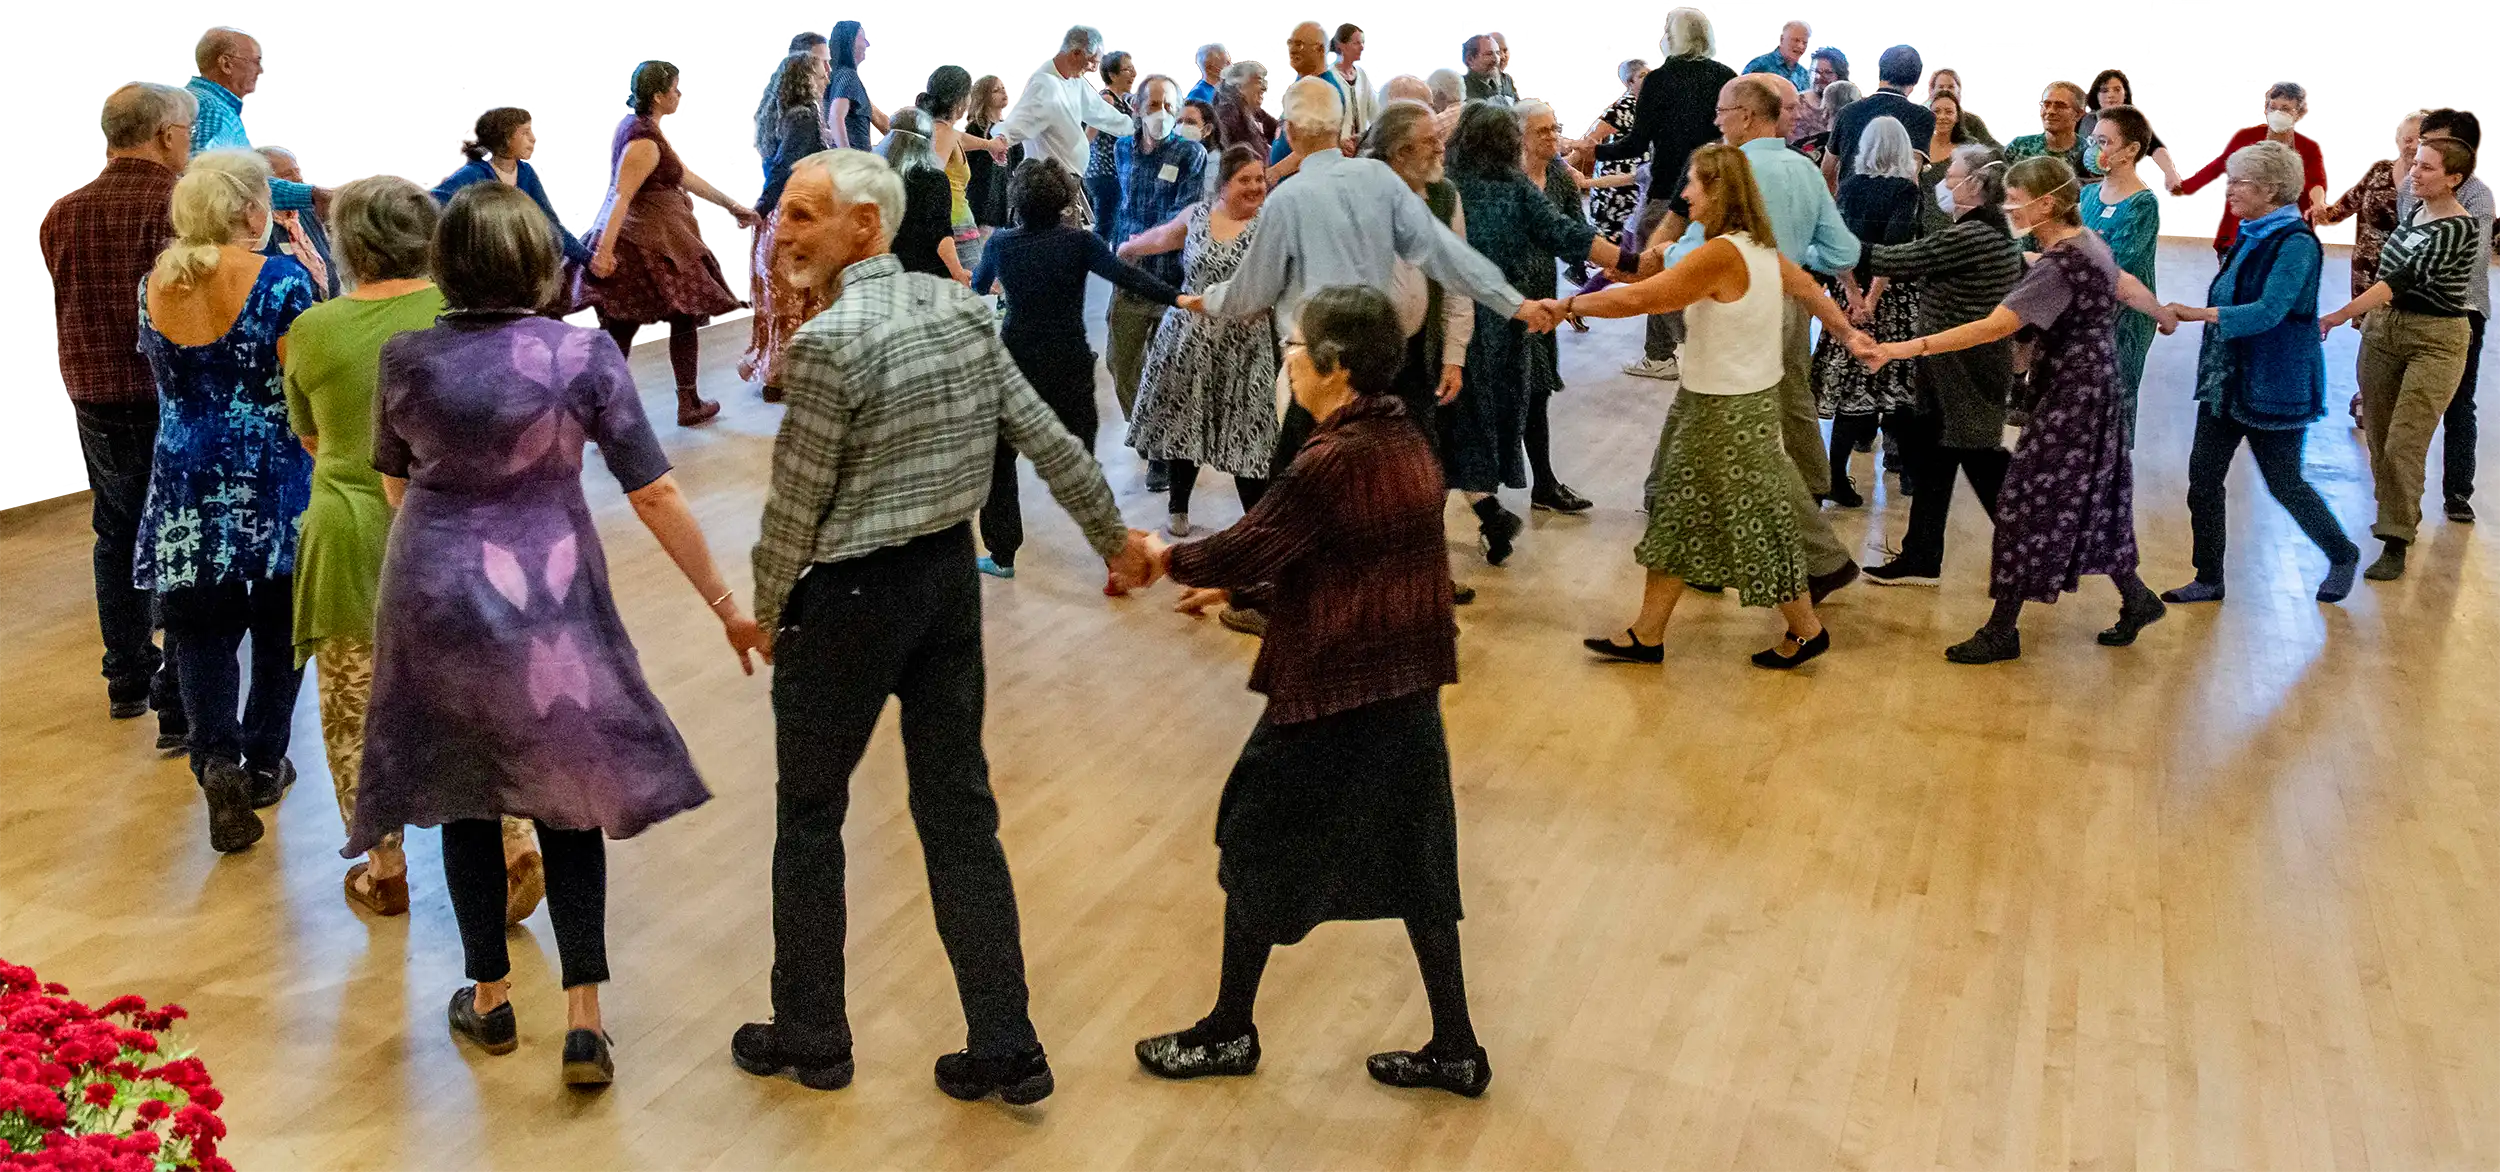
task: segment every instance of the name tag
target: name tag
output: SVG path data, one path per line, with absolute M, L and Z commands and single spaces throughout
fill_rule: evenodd
M 1177 164 L 1165 164 L 1158 172 L 1157 177 L 1159 181 L 1168 183 L 1177 181 L 1179 170 Z

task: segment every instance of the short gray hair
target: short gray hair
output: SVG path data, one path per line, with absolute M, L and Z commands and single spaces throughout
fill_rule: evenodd
M 440 218 L 440 208 L 426 190 L 401 177 L 382 175 L 355 180 L 339 188 L 333 197 L 329 228 L 335 252 L 349 278 L 356 284 L 427 277 L 432 268 L 433 241 Z
M 1296 81 L 1286 91 L 1282 103 L 1283 123 L 1290 132 L 1336 135 L 1344 126 L 1343 103 L 1334 84 L 1324 78 L 1310 77 Z
M 1255 79 L 1267 77 L 1267 68 L 1262 64 L 1254 60 L 1237 60 L 1228 65 L 1221 75 L 1221 82 L 1226 85 L 1239 86 Z
M 1853 82 L 1843 79 L 1832 83 L 1824 89 L 1820 100 L 1825 113 L 1836 116 L 1838 111 L 1863 98 L 1863 90 Z
M 2268 88 L 2264 100 L 2286 99 L 2292 101 L 2304 111 L 2308 106 L 2305 87 L 2295 82 L 2284 81 L 2275 83 Z
M 2008 169 L 1999 150 L 1984 143 L 1973 142 L 1956 147 L 1950 155 L 1951 160 L 1961 163 L 1968 174 L 1972 175 L 1979 185 L 1980 194 L 1976 207 L 1995 208 L 2002 205 L 2005 194 L 2005 177 Z
M 1664 36 L 1660 44 L 1662 53 L 1669 58 L 1706 58 L 1715 54 L 1715 37 L 1711 22 L 1699 8 L 1679 7 L 1666 13 Z
M 1456 71 L 1446 68 L 1433 70 L 1426 80 L 1427 88 L 1433 108 L 1438 111 L 1463 100 L 1464 88 L 1462 79 Z
M 1538 99 L 1520 99 L 1514 105 L 1514 109 L 1523 124 L 1530 118 L 1541 116 L 1558 117 L 1556 110 L 1548 103 Z
M 1914 180 L 1918 179 L 1919 163 L 1906 130 L 1896 118 L 1883 116 L 1872 119 L 1863 130 L 1855 157 L 1857 172 Z
M 1069 28 L 1063 38 L 1061 52 L 1080 50 L 1090 55 L 1099 54 L 1102 50 L 1104 42 L 1103 36 L 1099 30 L 1089 26 L 1077 25 Z
M 849 206 L 864 202 L 873 203 L 879 209 L 883 241 L 889 247 L 901 224 L 906 203 L 904 188 L 900 175 L 882 159 L 865 151 L 835 149 L 818 152 L 799 161 L 793 170 L 815 167 L 826 172 L 836 206 Z
M 2293 148 L 2267 139 L 2231 153 L 2226 163 L 2226 172 L 2231 178 L 2249 181 L 2267 194 L 2270 202 L 2279 206 L 2296 202 L 2304 188 L 2305 176 L 2303 164 Z
M 114 150 L 128 150 L 144 146 L 167 126 L 196 118 L 197 98 L 183 88 L 143 82 L 130 82 L 110 94 L 103 107 L 101 126 L 108 148 Z
M 1229 52 L 1222 43 L 1211 43 L 1200 46 L 1196 51 L 1195 60 L 1202 71 L 1210 58 L 1215 55 L 1222 54 L 1229 56 Z
M 1409 99 L 1396 99 L 1386 104 L 1367 132 L 1363 155 L 1390 163 L 1433 124 L 1433 115 L 1428 105 Z

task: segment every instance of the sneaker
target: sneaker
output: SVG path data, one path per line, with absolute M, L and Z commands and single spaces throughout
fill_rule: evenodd
M 161 726 L 155 743 L 157 751 L 167 756 L 177 756 L 188 752 L 188 731 L 178 730 L 167 730 Z
M 1386 1085 L 1409 1089 L 1439 1089 L 1470 1098 L 1480 1097 L 1489 1086 L 1492 1074 L 1485 1051 L 1480 1046 L 1467 1054 L 1454 1056 L 1437 1053 L 1429 1046 L 1421 1051 L 1396 1051 L 1374 1054 L 1367 1059 L 1366 1068 L 1372 1078 Z
M 2392 581 L 2401 578 L 2406 568 L 2407 543 L 2385 538 L 2383 552 L 2363 573 L 2363 577 L 2373 581 Z
M 1566 485 L 1558 482 L 1531 494 L 1531 505 L 1533 509 L 1548 511 L 1567 515 L 1587 512 L 1592 506 L 1592 502 L 1578 494 Z
M 1037 1045 L 1003 1058 L 980 1058 L 966 1050 L 941 1056 L 935 1063 L 935 1081 L 941 1091 L 960 1101 L 980 1101 L 994 1094 L 1009 1105 L 1026 1106 L 1041 1101 L 1055 1091 L 1055 1081 L 1043 1049 Z
M 2446 500 L 2444 512 L 2447 520 L 2453 523 L 2472 524 L 2475 520 L 2475 513 L 2469 501 L 2463 498 L 2450 497 Z
M 1516 538 L 1525 527 L 1525 522 L 1517 515 L 1497 506 L 1490 516 L 1483 517 L 1480 524 L 1480 545 L 1490 565 L 1502 566 L 1514 551 Z
M 567 1033 L 563 1049 L 561 1076 L 564 1083 L 570 1086 L 588 1088 L 605 1087 L 614 1081 L 614 1065 L 610 1040 L 604 1032 L 586 1029 L 572 1029 Z
M 448 1023 L 453 1036 L 473 1043 L 492 1056 L 512 1053 L 518 1046 L 516 1018 L 509 1000 L 490 1011 L 481 1014 L 475 1007 L 475 986 L 460 987 L 451 997 L 448 1009 Z
M 1011 564 L 1002 564 L 987 556 L 982 556 L 976 563 L 976 569 L 982 574 L 1001 579 L 1012 580 L 1015 576 L 1015 567 Z
M 811 1089 L 827 1091 L 843 1089 L 852 1083 L 855 1071 L 854 1061 L 848 1053 L 816 1055 L 799 1053 L 782 1047 L 774 1023 L 750 1023 L 739 1026 L 733 1035 L 731 1050 L 733 1061 L 742 1071 L 762 1077 L 778 1077 L 786 1074 L 801 1085 Z
M 210 846 L 220 853 L 232 853 L 248 848 L 262 837 L 265 830 L 251 803 L 252 780 L 239 764 L 211 758 L 203 768 L 200 781 L 208 806 Z
M 1268 622 L 1266 614 L 1262 611 L 1228 606 L 1219 613 L 1218 620 L 1225 628 L 1255 637 L 1263 638 L 1266 633 Z
M 1255 1027 L 1236 1037 L 1213 1037 L 1204 1021 L 1187 1030 L 1137 1041 L 1134 1052 L 1142 1068 L 1161 1079 L 1183 1080 L 1210 1077 L 1239 1077 L 1254 1073 L 1262 1056 Z
M 1653 359 L 1645 357 L 1621 369 L 1624 374 L 1635 377 L 1672 381 L 1680 381 L 1680 369 L 1675 358 Z
M 1880 565 L 1861 569 L 1862 575 L 1871 585 L 1901 587 L 1940 587 L 1940 569 L 1932 567 L 1912 565 L 1898 558 Z
M 1950 662 L 1969 665 L 1981 665 L 2019 659 L 2020 651 L 2019 631 L 2010 630 L 2000 634 L 1984 626 L 1971 639 L 1946 649 L 1945 656 Z
M 264 809 L 278 804 L 297 779 L 297 773 L 290 760 L 281 758 L 275 769 L 254 768 L 248 771 L 251 778 L 251 802 L 254 809 Z
M 1861 568 L 1853 561 L 1845 561 L 1842 566 L 1826 574 L 1810 576 L 1808 581 L 1810 602 L 1819 606 L 1827 597 L 1855 581 L 1861 575 Z

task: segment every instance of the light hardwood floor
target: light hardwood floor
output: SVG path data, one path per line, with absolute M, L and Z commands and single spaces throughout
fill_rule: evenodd
M 189 1006 L 188 1030 L 227 1094 L 228 1150 L 243 1168 L 1259 1167 L 2464 1168 L 2500 1165 L 2500 773 L 2494 772 L 2498 565 L 2471 528 L 2429 521 L 2409 578 L 2324 607 L 2309 598 L 2324 565 L 2243 461 L 2233 474 L 2230 602 L 2178 611 L 2126 651 L 2093 644 L 2116 606 L 2106 582 L 2030 616 L 2020 663 L 1957 668 L 1939 654 L 1985 618 L 1986 523 L 1963 488 L 1942 591 L 1850 588 L 1826 609 L 1836 650 L 1807 672 L 1781 676 L 1742 662 L 1775 635 L 1771 614 L 1697 598 L 1677 617 L 1665 670 L 1590 663 L 1576 640 L 1624 625 L 1636 601 L 1637 492 L 1666 402 L 1660 386 L 1614 373 L 1638 349 L 1636 322 L 1562 339 L 1570 391 L 1555 403 L 1560 467 L 1600 508 L 1582 520 L 1538 515 L 1509 568 L 1460 558 L 1484 598 L 1462 614 L 1462 683 L 1445 692 L 1459 794 L 1470 994 L 1498 1079 L 1482 1102 L 1392 1092 L 1365 1079 L 1363 1054 L 1424 1038 L 1428 1018 L 1402 933 L 1394 924 L 1331 925 L 1275 960 L 1261 1005 L 1266 1066 L 1251 1080 L 1172 1086 L 1137 1071 L 1130 1042 L 1195 1020 L 1212 996 L 1219 930 L 1211 828 L 1218 788 L 1260 705 L 1243 687 L 1253 643 L 1167 612 L 1173 592 L 1109 602 L 1072 526 L 1025 474 L 1032 538 L 1015 583 L 986 583 L 991 707 L 987 735 L 1024 914 L 1037 1020 L 1062 1089 L 1032 1112 L 953 1103 L 930 1087 L 929 1060 L 961 1044 L 961 1019 L 930 917 L 891 719 L 857 776 L 850 834 L 858 1084 L 831 1096 L 738 1074 L 726 1055 L 733 1026 L 767 1013 L 773 781 L 767 681 L 743 679 L 704 610 L 612 490 L 594 485 L 621 604 L 652 676 L 718 798 L 612 851 L 608 1008 L 621 1074 L 606 1094 L 571 1095 L 555 1079 L 563 1011 L 544 911 L 513 938 L 524 1049 L 499 1059 L 454 1046 L 441 1018 L 461 965 L 432 832 L 413 835 L 415 913 L 404 921 L 360 920 L 339 899 L 339 833 L 307 685 L 294 740 L 304 777 L 257 848 L 219 859 L 185 769 L 151 754 L 148 722 L 108 723 L 98 682 L 83 507 L 54 505 L 0 517 L 1 953 L 96 999 L 126 991 Z M 778 413 L 729 381 L 743 323 L 705 339 L 721 422 L 691 434 L 667 426 L 659 346 L 635 363 L 716 554 L 743 583 Z M 2184 469 L 2194 330 L 2156 345 L 2139 443 L 2138 530 L 2157 589 L 2188 578 Z M 2343 416 L 2353 335 L 2332 346 L 2332 417 L 2310 433 L 2310 468 L 2357 539 L 2372 516 L 2365 462 Z M 1162 519 L 1114 422 L 1098 445 L 1133 525 Z M 2164 288 L 2195 301 L 2213 266 L 2203 248 L 2171 246 Z M 1870 551 L 1901 530 L 1904 504 L 1835 516 Z M 1210 475 L 1196 516 L 1227 523 L 1233 494 Z

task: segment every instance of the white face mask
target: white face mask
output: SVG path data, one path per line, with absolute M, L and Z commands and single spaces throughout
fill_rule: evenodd
M 1205 128 L 1196 124 L 1182 124 L 1177 127 L 1177 133 L 1184 139 L 1191 142 L 1202 142 L 1205 136 Z
M 1146 137 L 1152 141 L 1160 142 L 1171 134 L 1175 124 L 1176 118 L 1169 111 L 1158 111 L 1145 115 L 1142 121 Z
M 2266 122 L 2271 131 L 2278 133 L 2288 132 L 2293 129 L 2296 119 L 2292 113 L 2280 110 L 2270 110 L 2266 117 Z
M 274 211 L 264 217 L 264 226 L 257 241 L 251 249 L 255 252 L 265 252 L 269 247 L 274 235 Z
M 1952 191 L 1951 181 L 1940 180 L 1934 188 L 1938 209 L 1949 216 L 1957 213 L 1957 203 Z

